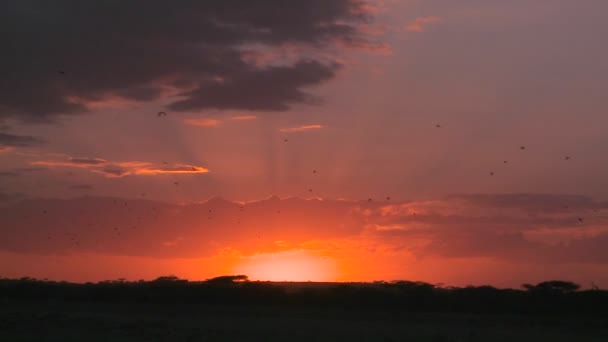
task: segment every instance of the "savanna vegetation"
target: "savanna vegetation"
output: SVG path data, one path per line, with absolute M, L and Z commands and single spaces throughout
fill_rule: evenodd
M 606 341 L 608 337 L 608 291 L 597 289 L 581 290 L 577 284 L 565 281 L 548 281 L 533 285 L 526 284 L 520 289 L 499 289 L 489 286 L 441 287 L 426 283 L 406 281 L 363 283 L 278 283 L 249 281 L 245 275 L 219 277 L 203 281 L 189 281 L 170 276 L 161 277 L 152 281 L 127 281 L 123 279 L 81 284 L 31 279 L 0 279 L 0 341 L 287 341 L 550 341 Z

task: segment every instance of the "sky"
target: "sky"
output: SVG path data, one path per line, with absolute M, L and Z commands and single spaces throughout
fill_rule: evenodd
M 194 280 L 227 274 L 246 274 L 257 280 L 328 281 L 417 280 L 453 285 L 488 284 L 504 288 L 550 279 L 576 280 L 584 287 L 608 285 L 608 104 L 604 92 L 608 83 L 608 23 L 604 18 L 608 5 L 604 0 L 365 0 L 249 1 L 245 0 L 104 2 L 9 0 L 0 13 L 0 39 L 6 51 L 0 60 L 0 276 L 45 278 L 80 282 L 113 279 L 149 279 L 171 274 Z

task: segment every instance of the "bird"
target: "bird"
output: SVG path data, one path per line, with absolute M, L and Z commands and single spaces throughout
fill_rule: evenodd
M 569 156 L 565 156 L 564 160 L 565 158 L 565 160 L 569 160 L 572 158 Z
M 525 150 L 527 148 L 525 146 L 521 146 L 520 148 L 521 150 Z
M 581 223 L 585 220 L 581 217 L 578 218 L 579 222 L 581 222 Z
M 284 139 L 284 142 L 288 142 L 288 139 Z
M 372 202 L 372 198 L 368 198 L 368 202 Z
M 196 171 L 198 170 L 194 167 L 190 168 L 193 170 L 191 171 Z
M 157 113 L 158 118 L 159 117 L 163 116 L 167 116 L 167 113 L 163 111 L 161 111 Z
M 390 201 L 391 199 L 390 195 L 389 197 L 388 195 L 386 198 L 387 201 Z
M 494 176 L 494 172 L 490 172 L 490 176 Z
M 172 183 L 175 185 L 179 185 L 179 182 L 175 181 L 177 182 Z
M 508 162 L 509 161 L 505 160 L 504 159 L 503 164 L 507 164 Z
M 65 75 L 65 71 L 63 70 L 58 70 L 58 73 L 63 75 L 64 73 Z
M 441 128 L 441 125 L 440 124 L 436 124 L 435 127 L 437 128 Z
M 313 170 L 313 174 L 316 174 L 317 172 L 317 170 Z
M 309 192 L 312 192 L 313 191 L 312 187 L 310 190 L 309 188 Z

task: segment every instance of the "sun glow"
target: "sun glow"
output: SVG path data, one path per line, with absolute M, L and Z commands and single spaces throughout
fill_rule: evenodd
M 311 254 L 306 251 L 297 250 L 268 254 L 258 254 L 247 258 L 235 268 L 236 273 L 241 274 L 247 274 L 251 280 L 272 281 L 335 281 L 337 272 L 335 263 L 332 259 Z

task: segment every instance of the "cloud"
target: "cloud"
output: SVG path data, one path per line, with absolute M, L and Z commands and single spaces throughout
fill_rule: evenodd
M 7 153 L 13 151 L 14 149 L 13 147 L 5 146 L 1 146 L 0 144 L 0 154 Z
M 0 132 L 0 148 L 5 147 L 3 148 L 10 147 L 26 147 L 43 143 L 40 139 L 30 136 L 26 136 L 16 135 L 5 133 Z
M 109 163 L 106 160 L 97 158 L 70 158 L 69 162 L 73 164 L 92 165 L 101 165 Z
M 339 65 L 335 63 L 331 65 L 325 65 L 316 61 L 301 61 L 292 66 L 282 66 L 270 67 L 247 72 L 232 78 L 219 81 L 212 81 L 201 83 L 193 90 L 179 93 L 187 99 L 177 101 L 169 105 L 170 109 L 178 111 L 188 111 L 204 109 L 233 109 L 269 111 L 285 111 L 291 108 L 291 105 L 297 103 L 318 104 L 320 100 L 301 89 L 305 87 L 321 83 L 334 77 Z
M 427 25 L 440 22 L 443 20 L 439 17 L 435 16 L 428 16 L 426 17 L 420 17 L 416 18 L 413 22 L 410 23 L 405 26 L 405 30 L 409 32 L 414 32 L 419 33 L 424 31 Z
M 290 133 L 295 132 L 303 132 L 311 130 L 315 130 L 325 128 L 325 126 L 321 125 L 303 125 L 303 126 L 284 128 L 280 129 L 280 132 Z
M 204 118 L 202 119 L 188 119 L 184 120 L 184 123 L 188 125 L 194 126 L 205 127 L 217 127 L 221 124 L 221 120 Z
M 0 55 L 0 68 L 3 78 L 0 88 L 0 116 L 26 120 L 49 121 L 63 114 L 78 114 L 105 103 L 117 103 L 150 101 L 176 94 L 181 97 L 167 106 L 173 111 L 186 111 L 210 108 L 282 111 L 297 103 L 318 103 L 317 99 L 302 89 L 334 78 L 338 63 L 328 63 L 314 54 L 300 55 L 290 65 L 260 67 L 246 61 L 241 54 L 247 46 L 258 44 L 268 50 L 286 45 L 300 46 L 320 53 L 331 50 L 337 55 L 343 53 L 335 47 L 348 46 L 355 48 L 374 45 L 358 27 L 367 24 L 374 12 L 363 0 L 320 0 L 296 1 L 284 6 L 273 1 L 225 0 L 191 1 L 168 5 L 163 1 L 95 2 L 75 2 L 71 0 L 61 0 L 50 3 L 40 0 L 31 1 L 26 4 L 17 0 L 8 0 L 0 14 L 0 37 L 5 46 L 11 46 L 11 54 Z
M 18 176 L 19 174 L 19 173 L 11 171 L 0 171 L 0 177 L 9 177 Z
M 111 161 L 99 158 L 75 158 L 69 157 L 64 160 L 43 160 L 31 162 L 31 165 L 40 165 L 50 167 L 71 167 L 87 169 L 95 173 L 101 174 L 109 178 L 118 178 L 133 175 L 164 175 L 171 174 L 175 175 L 184 174 L 202 174 L 210 172 L 207 168 L 201 166 L 186 164 L 177 164 L 171 165 L 146 162 L 132 161 L 121 162 Z
M 245 121 L 256 120 L 257 118 L 256 116 L 252 115 L 245 115 L 241 116 L 235 116 L 231 117 L 231 120 L 240 121 Z
M 107 167 L 100 169 L 96 169 L 92 170 L 92 172 L 101 174 L 109 178 L 119 178 L 130 175 L 131 173 L 126 169 L 114 166 L 112 167 Z
M 152 201 L 94 197 L 70 200 L 28 200 L 0 210 L 0 215 L 7 224 L 0 227 L 0 249 L 33 253 L 56 253 L 72 248 L 66 240 L 65 233 L 78 234 L 81 251 L 111 254 L 161 257 L 196 257 L 212 255 L 223 248 L 231 247 L 245 254 L 269 253 L 297 248 L 328 250 L 347 248 L 336 241 L 350 241 L 349 250 L 358 245 L 378 251 L 405 251 L 419 258 L 436 257 L 451 259 L 472 258 L 489 258 L 508 262 L 556 264 L 573 263 L 608 264 L 608 252 L 605 247 L 608 240 L 608 204 L 591 200 L 575 212 L 541 212 L 536 216 L 528 216 L 529 207 L 537 206 L 529 198 L 550 199 L 550 195 L 535 194 L 496 195 L 461 195 L 444 199 L 386 204 L 363 201 L 306 200 L 298 198 L 280 199 L 276 197 L 245 203 L 238 203 L 216 198 L 206 202 L 179 205 Z M 454 197 L 486 198 L 493 198 L 486 202 L 464 202 Z M 492 204 L 502 197 L 499 203 L 509 202 L 509 208 Z M 47 233 L 55 239 L 47 244 Z M 576 218 L 586 212 L 582 223 Z M 116 240 L 116 232 L 121 233 L 121 240 Z M 117 175 L 127 171 L 118 170 Z

